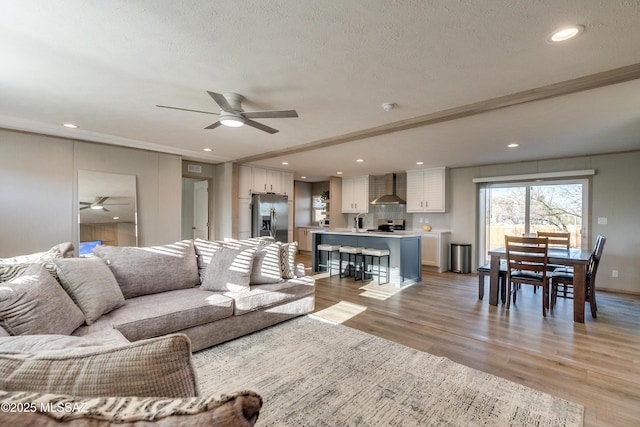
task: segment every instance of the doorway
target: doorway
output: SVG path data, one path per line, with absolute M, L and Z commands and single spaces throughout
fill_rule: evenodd
M 209 240 L 209 214 L 210 210 L 209 201 L 209 179 L 183 177 L 182 194 L 182 239 L 194 239 L 198 238 L 206 240 Z

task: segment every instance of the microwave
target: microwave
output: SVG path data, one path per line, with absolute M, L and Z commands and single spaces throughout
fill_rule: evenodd
M 320 226 L 323 227 L 330 227 L 330 221 L 329 219 L 325 219 L 320 221 Z

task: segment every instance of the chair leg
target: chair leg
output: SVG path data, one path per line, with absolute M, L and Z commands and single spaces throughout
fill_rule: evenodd
M 507 286 L 507 294 L 506 305 L 506 309 L 508 310 L 510 309 L 511 293 L 512 288 L 512 284 L 509 280 Z
M 597 307 L 595 295 L 595 293 L 592 288 L 590 291 L 589 299 L 592 316 L 593 318 L 597 318 Z

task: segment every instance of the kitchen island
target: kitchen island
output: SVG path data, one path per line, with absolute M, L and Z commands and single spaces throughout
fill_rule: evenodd
M 407 231 L 380 232 L 376 231 L 357 232 L 334 230 L 314 230 L 312 237 L 312 266 L 314 272 L 319 272 L 318 264 L 326 264 L 326 254 L 321 254 L 322 260 L 318 259 L 317 245 L 328 244 L 379 249 L 388 249 L 390 253 L 389 263 L 390 267 L 390 283 L 399 287 L 421 281 L 421 234 L 415 232 Z

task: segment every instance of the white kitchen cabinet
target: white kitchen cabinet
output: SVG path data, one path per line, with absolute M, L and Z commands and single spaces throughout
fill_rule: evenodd
M 436 232 L 432 233 L 426 233 L 422 235 L 421 243 L 422 261 L 422 265 L 433 267 L 435 267 L 438 272 L 443 272 L 448 270 L 448 261 L 450 234 L 449 232 Z
M 241 198 L 237 200 L 239 209 L 238 214 L 238 230 L 237 228 L 238 235 L 237 239 L 246 239 L 251 237 L 251 198 Z
M 239 169 L 238 184 L 238 198 L 251 198 L 252 194 L 253 180 L 252 174 L 253 172 L 251 167 L 244 165 L 240 165 L 238 171 Z
M 317 230 L 317 227 L 298 227 L 297 231 L 298 251 L 312 252 L 312 240 L 313 230 Z
M 369 176 L 360 176 L 354 177 L 342 178 L 342 213 L 368 213 L 369 209 Z
M 290 201 L 294 195 L 294 175 L 292 172 L 288 172 L 282 171 L 282 194 L 289 196 Z
M 447 168 L 437 168 L 418 170 L 411 170 L 407 171 L 407 193 L 406 208 L 408 213 L 415 212 L 446 212 L 446 198 Z

